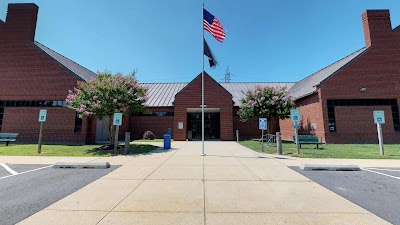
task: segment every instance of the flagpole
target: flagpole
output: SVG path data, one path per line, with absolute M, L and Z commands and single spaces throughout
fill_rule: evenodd
M 202 151 L 201 156 L 205 156 L 204 141 L 204 25 L 202 24 L 202 44 L 203 48 L 202 53 L 202 106 L 201 104 L 202 110 Z M 205 23 L 204 22 L 204 0 L 203 0 L 202 5 L 202 19 L 203 17 L 202 23 Z

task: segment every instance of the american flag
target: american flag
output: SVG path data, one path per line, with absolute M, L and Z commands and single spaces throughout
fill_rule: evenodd
M 206 30 L 210 32 L 219 42 L 222 42 L 225 38 L 225 33 L 222 26 L 221 25 L 217 18 L 207 11 L 208 10 L 203 9 L 203 24 L 204 30 Z

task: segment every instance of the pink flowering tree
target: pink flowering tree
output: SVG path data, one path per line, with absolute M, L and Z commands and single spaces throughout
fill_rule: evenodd
M 112 144 L 114 140 L 114 126 L 112 126 L 113 116 L 115 112 L 124 112 L 130 114 L 134 114 L 145 111 L 144 105 L 147 100 L 146 91 L 138 82 L 135 77 L 135 72 L 129 75 L 125 76 L 120 73 L 113 75 L 109 72 L 105 71 L 106 72 L 98 72 L 97 77 L 91 79 L 86 82 L 78 81 L 77 86 L 73 90 L 69 90 L 66 100 L 70 107 L 76 110 L 81 116 L 96 117 L 104 122 L 102 124 L 108 124 L 108 128 L 107 128 L 110 144 Z
M 254 117 L 261 118 L 267 118 L 269 122 L 268 125 L 268 133 L 273 133 L 277 131 L 279 126 L 279 119 L 287 118 L 290 113 L 290 109 L 295 108 L 294 102 L 290 96 L 286 96 L 287 91 L 287 87 L 263 87 L 258 85 L 254 90 L 250 90 L 245 93 L 245 97 L 241 100 L 241 104 L 240 109 L 238 113 L 242 121 L 247 121 Z

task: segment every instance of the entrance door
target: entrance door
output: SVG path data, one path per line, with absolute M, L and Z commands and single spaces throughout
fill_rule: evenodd
M 220 137 L 220 113 L 204 113 L 205 117 L 204 126 L 204 135 L 205 139 L 219 139 Z M 202 128 L 201 113 L 188 113 L 187 116 L 187 125 L 188 123 L 187 129 L 192 132 L 192 137 L 195 139 L 201 139 L 202 135 Z

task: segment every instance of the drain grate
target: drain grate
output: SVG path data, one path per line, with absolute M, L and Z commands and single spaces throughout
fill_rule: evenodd
M 299 167 L 303 170 L 306 171 L 360 171 L 360 167 L 356 165 L 333 165 L 315 164 L 305 164 Z

